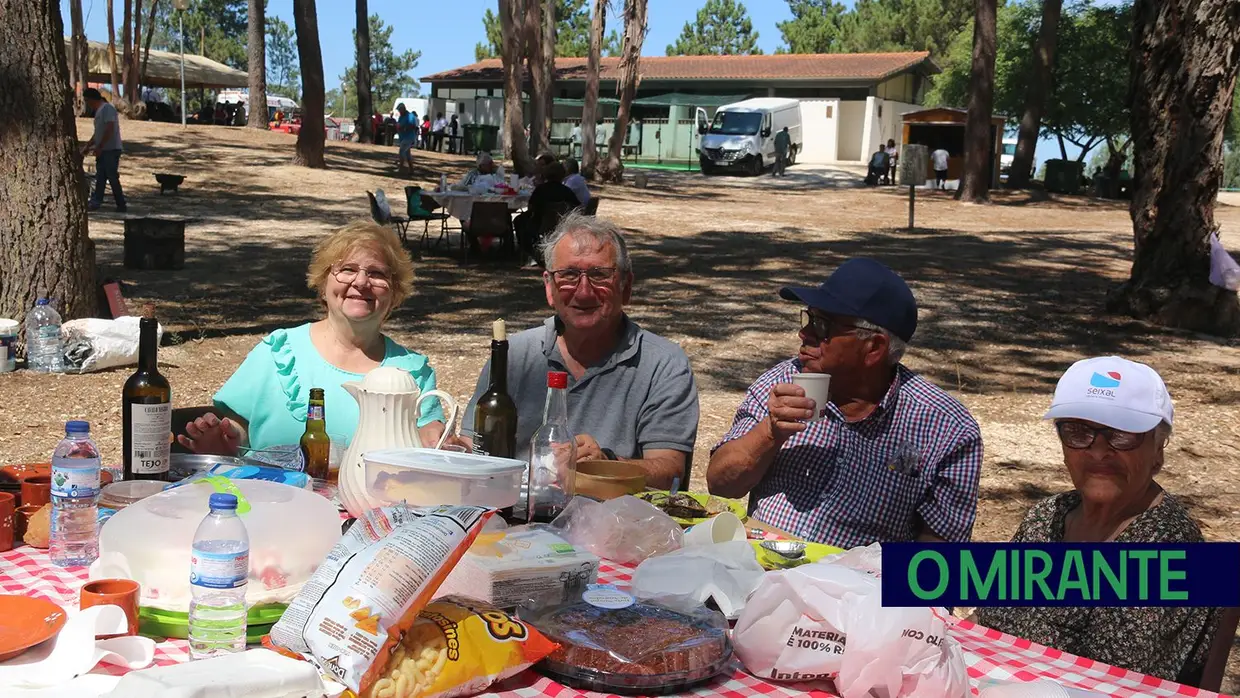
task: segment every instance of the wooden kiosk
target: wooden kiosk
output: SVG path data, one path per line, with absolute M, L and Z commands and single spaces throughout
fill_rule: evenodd
M 967 110 L 954 108 L 938 107 L 903 114 L 903 144 L 925 145 L 930 152 L 942 148 L 949 152 L 948 179 L 959 180 L 963 174 L 964 164 L 964 144 Z M 992 156 L 989 163 L 988 179 L 991 188 L 998 188 L 1003 130 L 1006 116 L 992 116 L 990 134 Z M 931 165 L 927 162 L 927 180 L 933 180 L 935 175 Z

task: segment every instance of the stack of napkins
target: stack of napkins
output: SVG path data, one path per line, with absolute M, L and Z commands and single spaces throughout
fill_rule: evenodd
M 481 534 L 439 588 L 435 596 L 461 595 L 485 601 L 501 608 L 512 608 L 528 600 L 537 600 L 544 603 L 561 603 L 569 600 L 574 590 L 579 593 L 587 585 L 597 581 L 600 558 L 585 550 L 576 548 L 559 536 L 540 526 L 522 526 L 499 532 Z

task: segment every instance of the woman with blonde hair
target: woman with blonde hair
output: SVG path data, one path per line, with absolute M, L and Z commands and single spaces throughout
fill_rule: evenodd
M 414 274 L 411 259 L 392 230 L 368 221 L 356 221 L 334 232 L 316 246 L 307 273 L 307 286 L 316 293 L 325 310 L 324 319 L 290 328 L 276 330 L 262 339 L 213 398 L 214 410 L 186 424 L 185 433 L 177 436 L 181 445 L 195 452 L 234 456 L 242 445 L 255 449 L 298 443 L 304 430 L 310 388 L 324 388 L 328 434 L 353 434 L 358 423 L 358 403 L 340 386 L 345 381 L 358 380 L 377 366 L 393 366 L 409 372 L 422 392 L 436 388 L 436 376 L 425 356 L 405 348 L 381 332 L 388 315 L 411 293 Z M 438 400 L 426 400 L 417 423 L 422 443 L 435 443 L 444 430 L 444 416 Z

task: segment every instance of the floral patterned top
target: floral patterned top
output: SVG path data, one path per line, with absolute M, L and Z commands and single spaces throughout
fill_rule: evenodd
M 1168 680 L 1197 685 L 1219 620 L 1219 609 L 1172 607 L 1048 607 L 993 607 L 978 609 L 978 622 L 988 627 L 1070 653 Z M 1115 539 L 1120 543 L 1203 542 L 1202 534 L 1181 503 L 1165 492 L 1162 501 L 1135 518 Z M 1025 517 L 1013 538 L 1013 542 L 1063 542 L 1065 518 L 1082 501 L 1079 492 L 1072 491 L 1050 497 L 1034 505 Z

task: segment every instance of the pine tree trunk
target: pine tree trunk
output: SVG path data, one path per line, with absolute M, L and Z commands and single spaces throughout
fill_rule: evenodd
M 133 25 L 131 58 L 132 64 L 130 68 L 131 83 L 127 83 L 126 88 L 127 97 L 131 94 L 129 87 L 132 83 L 132 96 L 129 100 L 133 114 L 140 117 L 145 114 L 145 105 L 141 95 L 140 73 L 141 63 L 141 53 L 140 49 L 142 37 L 141 25 L 142 21 L 142 0 L 134 0 Z
M 1034 51 L 1033 71 L 1026 96 L 1025 109 L 1020 124 L 1017 144 L 1008 178 L 1008 187 L 1013 188 L 1024 188 L 1029 185 L 1040 128 L 1040 122 L 1046 97 L 1051 87 L 1058 24 L 1062 8 L 1062 0 L 1043 0 L 1042 14 L 1039 38 Z
M 316 0 L 293 0 L 293 7 L 303 88 L 302 101 L 302 121 L 296 144 L 295 164 L 313 168 L 325 168 L 325 124 L 324 119 L 325 97 L 325 82 L 317 22 Z
M 0 129 L 0 169 L 21 175 L 9 178 L 0 191 L 0 240 L 0 316 L 22 320 L 40 294 L 57 299 L 57 306 L 65 319 L 94 316 L 96 309 L 94 249 L 88 235 L 85 197 L 82 184 L 60 5 L 52 0 L 0 0 L 0 46 L 0 75 L 4 76 L 5 89 L 0 91 L 0 113 L 4 114 L 5 128 Z
M 265 37 L 265 0 L 249 0 L 247 23 L 248 34 L 247 41 L 248 99 L 247 127 L 264 130 L 268 128 Z
M 619 105 L 614 130 L 610 137 L 607 159 L 600 164 L 599 173 L 602 181 L 619 183 L 622 179 L 624 169 L 622 155 L 630 118 L 632 104 L 640 81 L 639 61 L 647 23 L 647 0 L 624 0 L 625 30 L 620 62 Z
M 581 173 L 587 179 L 593 180 L 598 166 L 597 133 L 600 63 L 607 5 L 607 0 L 594 0 L 594 5 L 590 35 L 590 46 L 587 61 L 586 84 L 581 126 L 582 152 Z
M 551 146 L 551 137 L 554 114 L 555 73 L 556 31 L 557 23 L 556 12 L 557 0 L 544 0 L 543 5 L 540 48 L 541 46 L 545 89 L 543 97 L 543 124 L 544 142 L 549 150 Z
M 144 50 L 139 77 L 139 84 L 145 84 L 149 62 L 151 45 L 155 31 L 155 22 L 159 0 L 152 0 L 148 16 L 146 35 Z
M 123 7 L 122 30 L 121 42 L 122 46 L 122 55 L 121 68 L 123 100 L 120 95 L 113 96 L 113 104 L 120 112 L 129 114 L 129 104 L 132 100 L 133 85 L 132 64 L 132 0 L 124 0 Z
M 546 125 L 549 121 L 549 115 L 546 110 L 549 98 L 550 87 L 545 54 L 543 50 L 543 0 L 527 0 L 523 31 L 531 90 L 528 102 L 529 106 L 529 151 L 536 156 L 547 150 L 548 146 Z
M 356 87 L 358 115 L 355 124 L 359 142 L 373 142 L 372 123 L 372 115 L 374 111 L 371 89 L 371 58 L 368 4 L 367 0 L 356 0 L 356 34 L 357 38 L 356 53 Z
M 499 0 L 499 13 L 501 29 L 501 58 L 504 76 L 504 123 L 506 154 L 519 174 L 528 175 L 533 173 L 534 165 L 524 132 L 522 98 L 522 69 L 523 43 L 526 4 L 525 0 Z
M 88 47 L 85 35 L 81 0 L 70 0 L 71 28 L 71 38 L 70 73 L 71 81 L 74 86 L 74 114 L 78 116 L 85 115 L 85 106 L 81 91 L 87 87 L 86 51 Z
M 1230 0 L 1136 0 L 1134 7 L 1134 36 L 1130 58 L 1132 107 L 1130 127 L 1133 138 L 1135 173 L 1130 213 L 1133 220 L 1135 250 L 1130 279 L 1111 292 L 1108 309 L 1162 324 L 1225 336 L 1240 336 L 1240 303 L 1235 292 L 1209 284 L 1209 235 L 1215 230 L 1214 207 L 1223 170 L 1222 157 L 1223 136 L 1240 65 L 1240 4 Z
M 115 28 L 113 6 L 113 0 L 107 0 L 106 8 L 109 39 L 108 48 L 108 55 L 110 68 L 111 84 L 111 100 L 116 107 L 119 103 L 120 94 L 119 87 L 118 62 L 116 52 L 116 43 Z
M 996 0 L 975 0 L 975 19 L 969 92 L 970 90 L 964 142 L 965 162 L 958 198 L 964 202 L 984 203 L 989 201 L 990 171 L 994 158 L 994 146 L 991 137 L 996 49 Z

